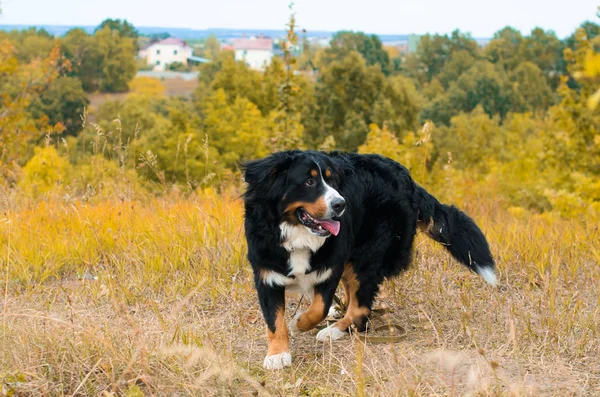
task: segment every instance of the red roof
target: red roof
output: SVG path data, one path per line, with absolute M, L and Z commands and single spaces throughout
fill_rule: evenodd
M 269 51 L 273 49 L 273 40 L 269 38 L 252 38 L 248 39 L 238 39 L 234 40 L 234 46 L 235 50 L 269 50 Z
M 155 44 L 168 45 L 176 45 L 184 47 L 188 47 L 187 46 L 186 42 L 180 39 L 174 38 L 169 38 L 161 40 L 157 43 L 153 43 Z

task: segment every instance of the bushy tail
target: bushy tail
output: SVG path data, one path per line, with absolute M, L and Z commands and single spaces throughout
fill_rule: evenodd
M 415 186 L 415 204 L 418 211 L 418 226 L 430 237 L 444 246 L 454 258 L 483 277 L 485 281 L 492 285 L 496 285 L 495 264 L 487 241 L 483 233 L 471 218 L 454 206 L 449 206 L 441 203 L 420 186 Z

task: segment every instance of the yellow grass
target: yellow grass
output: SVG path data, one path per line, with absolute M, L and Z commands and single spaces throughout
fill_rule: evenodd
M 266 348 L 264 326 L 255 295 L 243 232 L 243 204 L 232 196 L 209 193 L 188 198 L 174 197 L 129 201 L 106 199 L 94 203 L 74 202 L 57 199 L 26 203 L 13 199 L 5 200 L 0 230 L 0 255 L 2 266 L 3 306 L 0 333 L 0 394 L 53 395 L 352 395 L 600 395 L 600 234 L 597 227 L 546 215 L 526 215 L 504 211 L 492 200 L 462 203 L 487 234 L 498 263 L 501 288 L 494 289 L 453 261 L 445 251 L 420 236 L 415 245 L 415 263 L 410 271 L 386 283 L 377 305 L 390 307 L 390 319 L 409 331 L 405 340 L 392 345 L 363 343 L 354 338 L 322 345 L 309 333 L 292 341 L 293 367 L 279 372 L 266 372 L 261 367 Z M 297 297 L 287 301 L 289 318 L 296 309 Z

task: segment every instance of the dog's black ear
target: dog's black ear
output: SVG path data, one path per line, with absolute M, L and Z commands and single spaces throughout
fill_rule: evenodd
M 293 159 L 289 153 L 279 152 L 262 159 L 249 161 L 241 163 L 241 167 L 244 171 L 244 177 L 245 181 L 248 185 L 248 189 L 245 195 L 246 197 L 250 194 L 265 198 L 269 198 L 281 194 L 282 196 L 286 177 L 286 172 L 291 164 Z

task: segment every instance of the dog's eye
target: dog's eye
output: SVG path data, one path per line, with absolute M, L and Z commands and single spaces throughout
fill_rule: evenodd
M 307 180 L 306 179 L 305 184 L 307 186 L 314 186 L 315 184 L 315 183 L 314 179 L 311 178 Z

